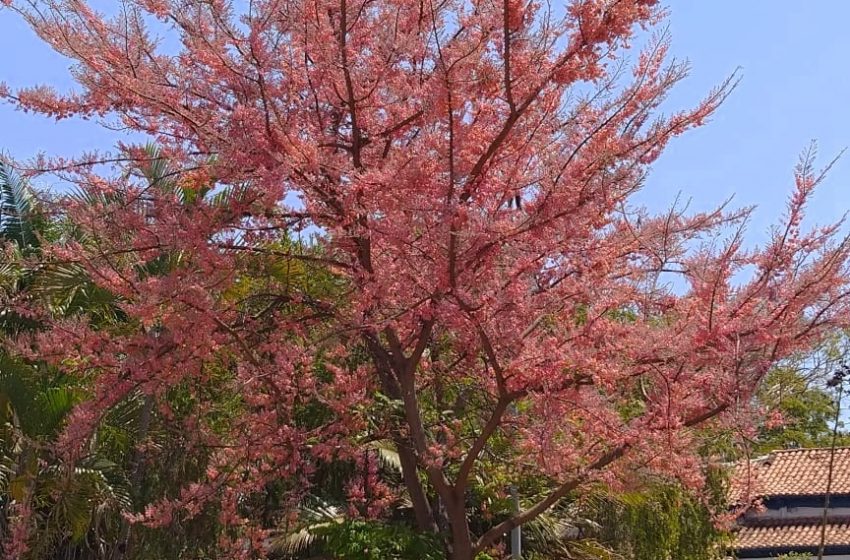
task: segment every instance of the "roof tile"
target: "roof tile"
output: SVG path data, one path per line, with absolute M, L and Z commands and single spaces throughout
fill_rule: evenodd
M 821 495 L 826 493 L 830 456 L 830 449 L 790 449 L 777 451 L 762 459 L 740 464 L 737 468 L 735 488 L 733 490 L 733 498 L 748 497 Z M 850 447 L 835 448 L 835 454 L 831 494 L 850 494 Z
M 815 547 L 820 545 L 820 532 L 821 528 L 819 524 L 802 524 L 798 525 L 768 526 L 744 526 L 736 533 L 735 546 L 736 550 L 753 549 L 766 549 L 804 547 Z M 830 546 L 850 545 L 850 523 L 827 524 L 825 545 Z

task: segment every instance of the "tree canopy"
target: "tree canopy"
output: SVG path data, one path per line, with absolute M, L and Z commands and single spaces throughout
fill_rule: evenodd
M 96 154 L 38 164 L 79 187 L 56 211 L 75 232 L 41 245 L 38 260 L 73 266 L 97 293 L 108 295 L 109 320 L 102 306 L 59 312 L 43 299 L 9 297 L 39 328 L 10 336 L 9 347 L 19 359 L 37 361 L 84 387 L 54 446 L 69 466 L 90 458 L 105 418 L 133 399 L 179 438 L 180 452 L 197 460 L 179 489 L 163 483 L 131 520 L 143 527 L 182 527 L 205 515 L 222 527 L 212 550 L 226 558 L 250 558 L 266 554 L 284 517 L 315 490 L 346 496 L 351 536 L 405 506 L 412 548 L 432 541 L 451 560 L 501 554 L 504 535 L 602 484 L 616 492 L 646 479 L 675 480 L 689 488 L 703 489 L 705 474 L 696 440 L 699 430 L 751 426 L 759 413 L 752 401 L 764 376 L 783 360 L 811 348 L 850 320 L 850 245 L 834 225 L 806 231 L 801 228 L 805 207 L 821 177 L 809 152 L 798 164 L 787 209 L 762 247 L 744 248 L 747 209 L 689 213 L 678 205 L 657 216 L 631 202 L 669 140 L 706 122 L 735 84 L 733 76 L 693 108 L 664 114 L 660 107 L 688 67 L 667 57 L 669 37 L 657 32 L 630 58 L 637 30 L 656 30 L 666 16 L 655 0 L 574 0 L 564 6 L 521 1 L 301 0 L 225 1 L 127 0 L 117 15 L 100 14 L 82 0 L 7 0 L 49 45 L 72 60 L 80 90 L 66 95 L 41 86 L 0 93 L 21 109 L 59 118 L 101 116 L 154 139 L 159 147 L 124 146 L 116 158 Z M 395 478 L 383 475 L 379 442 L 388 442 L 397 463 Z M 25 547 L 30 520 L 23 511 L 11 546 Z M 137 447 L 127 460 L 139 466 L 157 450 Z M 522 492 L 517 511 L 506 493 L 510 485 Z M 379 542 L 395 541 L 383 524 L 374 531 Z

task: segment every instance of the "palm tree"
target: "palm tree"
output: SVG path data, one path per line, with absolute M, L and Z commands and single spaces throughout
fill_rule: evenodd
M 53 453 L 50 444 L 60 432 L 67 416 L 83 395 L 83 389 L 73 380 L 59 374 L 42 363 L 24 360 L 0 349 L 0 504 L 4 528 L 12 505 L 28 501 L 33 513 L 32 522 L 38 535 L 30 554 L 38 558 L 95 558 L 82 551 L 113 531 L 128 503 L 126 485 L 117 465 L 94 453 L 71 467 Z M 13 337 L 39 328 L 38 321 L 14 311 L 10 304 L 50 294 L 49 303 L 58 311 L 77 298 L 87 288 L 79 271 L 70 266 L 36 267 L 30 265 L 31 260 L 39 255 L 42 237 L 54 224 L 47 220 L 34 190 L 6 159 L 0 159 L 0 240 L 9 257 L 0 268 L 0 291 L 6 304 L 0 312 L 0 336 Z

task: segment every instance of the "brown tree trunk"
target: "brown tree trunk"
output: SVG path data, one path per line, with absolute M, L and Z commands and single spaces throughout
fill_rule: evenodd
M 414 454 L 407 443 L 398 438 L 396 444 L 398 451 L 404 483 L 410 495 L 418 528 L 421 531 L 437 533 L 439 530 L 431 507 L 418 476 L 416 459 Z
M 398 452 L 401 466 L 403 481 L 411 497 L 418 530 L 435 533 L 439 532 L 438 525 L 429 501 L 418 475 L 418 461 L 412 443 L 398 424 L 392 427 L 392 436 Z M 379 375 L 384 392 L 393 399 L 401 399 L 401 389 L 394 375 L 390 357 L 373 336 L 364 336 L 371 353 L 373 362 Z
M 446 509 L 451 531 L 451 560 L 473 560 L 474 555 L 473 546 L 468 524 L 463 498 L 461 497 L 446 505 Z

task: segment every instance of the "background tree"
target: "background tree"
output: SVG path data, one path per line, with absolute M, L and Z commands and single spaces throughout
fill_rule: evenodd
M 792 367 L 782 367 L 771 371 L 758 395 L 758 402 L 769 410 L 779 414 L 781 423 L 769 422 L 761 428 L 753 451 L 761 453 L 778 449 L 816 447 L 830 447 L 832 440 L 833 422 L 837 405 L 836 394 L 816 379 L 810 379 L 803 373 Z M 837 439 L 838 445 L 845 445 L 850 441 L 843 432 Z
M 21 357 L 5 351 L 0 354 L 0 401 L 2 405 L 2 474 L 0 488 L 5 521 L 23 516 L 29 529 L 27 558 L 96 559 L 170 557 L 212 557 L 221 527 L 208 517 L 170 526 L 168 535 L 139 527 L 131 533 L 125 515 L 141 512 L 151 500 L 178 491 L 206 467 L 206 454 L 184 454 L 183 435 L 155 412 L 153 399 L 133 390 L 101 418 L 81 457 L 71 462 L 55 446 L 74 406 L 88 397 L 90 388 L 83 378 L 65 375 L 36 356 Z M 2 324 L 5 343 L 21 333 L 38 332 L 55 316 L 68 320 L 83 315 L 97 329 L 118 333 L 134 327 L 118 307 L 116 296 L 94 284 L 79 263 L 48 258 L 41 250 L 42 245 L 65 246 L 92 241 L 62 213 L 52 213 L 53 204 L 39 196 L 5 160 L 0 167 L 0 206 L 3 210 L 1 233 L 7 258 L 2 267 Z M 127 171 L 145 180 L 149 189 L 174 193 L 178 204 L 189 204 L 198 191 L 182 192 L 169 175 L 171 168 L 154 147 L 147 146 L 141 151 L 147 155 Z M 199 414 L 185 388 L 177 388 L 165 397 L 171 416 Z M 82 206 L 128 202 L 117 197 L 81 192 L 68 195 L 68 202 Z M 222 422 L 233 395 L 221 394 L 215 396 L 215 409 L 206 409 L 211 421 Z M 152 276 L 180 265 L 178 256 L 151 263 L 143 272 Z M 39 301 L 41 314 L 27 313 L 27 302 Z M 147 202 L 141 198 L 130 205 L 144 210 Z M 219 193 L 216 200 L 226 200 L 229 193 Z M 216 391 L 215 382 L 205 389 Z
M 207 185 L 244 192 L 221 205 L 203 195 L 184 206 L 123 172 L 96 174 L 97 157 L 49 165 L 99 201 L 65 208 L 91 243 L 46 247 L 47 257 L 79 263 L 96 285 L 114 295 L 133 329 L 102 329 L 79 319 L 54 321 L 51 329 L 18 343 L 88 386 L 92 397 L 75 408 L 59 442 L 70 462 L 79 458 L 105 414 L 135 392 L 157 399 L 183 386 L 203 414 L 182 418 L 187 453 L 209 452 L 207 469 L 177 495 L 169 495 L 135 519 L 152 527 L 213 512 L 225 528 L 220 553 L 243 558 L 267 547 L 269 533 L 247 507 L 282 479 L 285 499 L 296 503 L 325 465 L 340 461 L 358 466 L 346 489 L 349 506 L 363 518 L 380 517 L 395 498 L 361 455 L 362 434 L 393 441 L 418 532 L 438 534 L 452 560 L 498 551 L 503 534 L 601 482 L 615 489 L 643 471 L 698 487 L 702 476 L 694 446 L 695 429 L 748 423 L 753 393 L 772 366 L 816 343 L 848 320 L 848 244 L 833 225 L 806 233 L 800 228 L 804 207 L 820 178 L 808 153 L 799 165 L 789 207 L 763 248 L 742 248 L 747 211 L 688 214 L 677 208 L 656 217 L 628 202 L 669 140 L 706 120 L 730 90 L 730 80 L 693 109 L 662 115 L 658 109 L 687 66 L 666 60 L 667 37 L 655 35 L 630 66 L 626 54 L 635 29 L 657 24 L 664 16 L 653 0 L 576 0 L 564 6 L 519 2 L 467 2 L 280 0 L 248 3 L 128 0 L 116 17 L 101 16 L 83 1 L 12 0 L 11 4 L 53 48 L 73 59 L 81 92 L 63 96 L 46 87 L 2 92 L 17 107 L 54 116 L 112 114 L 123 126 L 155 137 L 188 191 Z M 333 273 L 333 296 L 316 295 L 276 274 L 278 259 Z M 241 397 L 237 413 L 222 427 L 209 386 Z M 534 480 L 517 513 L 495 499 L 509 483 Z M 281 231 L 320 230 L 310 252 L 281 245 Z M 263 291 L 234 299 L 248 276 L 262 279 Z M 166 53 L 155 32 L 177 38 L 178 53 Z M 150 275 L 149 267 L 177 256 L 181 265 Z
M 51 446 L 62 429 L 64 420 L 76 404 L 84 399 L 84 389 L 76 380 L 38 360 L 20 359 L 2 349 L 0 355 L 0 480 L 3 526 L 22 514 L 38 536 L 31 553 L 40 558 L 81 558 L 80 553 L 89 547 L 97 550 L 109 539 L 115 539 L 122 523 L 120 514 L 129 504 L 128 487 L 120 469 L 103 451 L 103 445 L 94 444 L 84 460 L 72 465 L 66 464 Z M 62 230 L 51 218 L 35 192 L 7 161 L 0 159 L 0 234 L 6 258 L 0 270 L 0 292 L 3 302 L 0 335 L 13 335 L 38 330 L 39 318 L 20 311 L 28 299 L 42 298 L 58 313 L 72 313 L 84 304 L 94 318 L 97 307 L 95 293 L 71 267 L 57 265 L 35 269 L 27 265 L 38 255 L 42 244 L 56 239 Z M 102 430 L 118 434 L 128 429 L 117 409 L 107 417 Z

